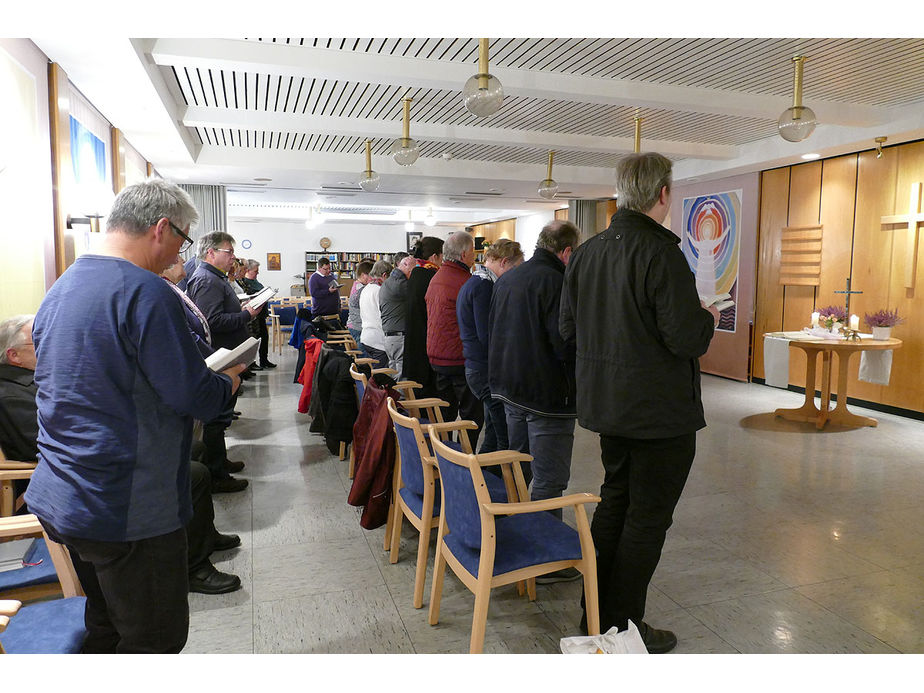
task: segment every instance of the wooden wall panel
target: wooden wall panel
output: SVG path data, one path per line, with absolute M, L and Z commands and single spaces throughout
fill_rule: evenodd
M 763 345 L 763 333 L 782 329 L 783 304 L 783 287 L 779 285 L 779 255 L 781 230 L 787 223 L 789 204 L 790 168 L 782 168 L 761 173 L 757 269 L 757 285 L 752 352 L 752 377 L 764 378 Z
M 818 161 L 791 167 L 788 226 L 805 226 L 819 223 L 821 195 L 822 169 L 822 162 Z M 784 293 L 782 330 L 789 331 L 800 330 L 808 324 L 815 305 L 815 286 L 785 286 Z M 805 353 L 801 350 L 792 350 L 790 361 L 790 384 L 805 386 Z M 828 241 L 827 227 L 824 231 L 825 241 Z M 822 273 L 826 272 L 823 266 Z
M 899 253 L 906 256 L 906 262 L 913 259 L 907 256 L 910 251 L 904 240 L 905 232 L 897 234 L 890 231 L 880 231 L 881 235 L 893 236 L 894 252 L 888 300 L 888 307 L 897 309 L 906 322 L 894 329 L 894 336 L 903 340 L 903 347 L 894 352 L 890 385 L 883 388 L 883 399 L 886 404 L 924 412 L 924 379 L 921 375 L 921 368 L 924 363 L 924 244 L 921 240 L 924 228 L 918 229 L 917 266 L 914 289 L 905 288 L 904 263 L 894 262 Z M 905 214 L 908 210 L 911 184 L 924 181 L 924 141 L 895 148 L 898 159 L 895 183 L 895 201 L 893 214 Z M 884 157 L 893 152 L 891 148 L 884 150 Z M 885 304 L 875 308 L 886 308 Z
M 60 277 L 73 260 L 73 238 L 69 250 L 66 243 L 67 210 L 65 208 L 65 191 L 73 181 L 70 145 L 70 126 L 69 119 L 70 105 L 68 96 L 69 90 L 67 74 L 55 63 L 49 63 L 48 70 L 49 110 L 49 120 L 52 161 L 52 176 L 54 215 L 54 243 L 56 276 Z

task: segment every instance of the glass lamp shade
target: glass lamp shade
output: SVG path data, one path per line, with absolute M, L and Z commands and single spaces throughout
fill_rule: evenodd
M 553 179 L 545 179 L 539 184 L 538 193 L 543 199 L 553 199 L 559 190 L 558 184 Z
M 432 227 L 436 225 L 436 219 L 434 216 L 430 215 L 430 216 L 425 217 L 424 222 L 427 227 Z
M 378 189 L 380 178 L 379 174 L 371 170 L 367 170 L 362 173 L 359 182 L 360 187 L 367 192 L 372 192 Z
M 391 153 L 396 163 L 402 166 L 409 166 L 415 163 L 419 155 L 419 150 L 417 142 L 411 138 L 397 138 L 394 142 L 391 148 Z
M 802 141 L 810 136 L 814 130 L 817 124 L 816 116 L 812 109 L 803 106 L 799 107 L 794 106 L 783 112 L 778 121 L 778 129 L 781 137 L 790 142 L 798 142 Z
M 463 101 L 466 109 L 476 116 L 481 117 L 490 116 L 501 108 L 504 94 L 500 81 L 491 74 L 475 74 L 466 81 L 463 90 Z

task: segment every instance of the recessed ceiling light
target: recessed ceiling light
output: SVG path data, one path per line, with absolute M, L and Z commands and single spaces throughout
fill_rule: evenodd
M 804 160 L 811 160 L 815 159 L 820 158 L 820 154 L 816 153 L 806 153 L 808 154 L 804 154 L 800 157 Z

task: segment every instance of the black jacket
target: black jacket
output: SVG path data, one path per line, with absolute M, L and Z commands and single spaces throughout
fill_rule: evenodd
M 252 319 L 249 312 L 241 308 L 241 303 L 224 273 L 206 262 L 201 262 L 188 282 L 187 294 L 207 318 L 212 337 L 212 347 L 216 349 L 221 347 L 232 349 L 250 337 L 247 325 Z
M 421 384 L 422 388 L 417 395 L 421 397 L 436 396 L 435 377 L 427 355 L 427 308 L 425 298 L 430 282 L 436 274 L 436 270 L 418 266 L 412 270 L 407 282 L 403 363 L 403 377 Z
M 504 273 L 494 285 L 489 318 L 489 385 L 493 397 L 545 416 L 575 417 L 574 344 L 562 338 L 558 322 L 560 299 L 565 267 L 556 255 L 544 249 L 536 249 L 532 258 L 515 269 Z
M 38 432 L 36 399 L 37 387 L 34 381 L 34 371 L 9 364 L 0 364 L 0 447 L 8 459 L 18 461 L 37 461 L 37 442 Z
M 713 316 L 701 307 L 692 272 L 678 245 L 680 239 L 648 216 L 629 210 L 619 210 L 606 230 L 581 245 L 572 256 L 565 277 L 561 307 L 561 334 L 576 340 L 578 396 L 577 409 L 580 426 L 603 434 L 643 439 L 666 438 L 693 432 L 706 426 L 702 408 L 698 357 L 706 352 L 714 332 Z

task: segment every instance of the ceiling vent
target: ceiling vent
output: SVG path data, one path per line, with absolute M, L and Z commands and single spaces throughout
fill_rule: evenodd
M 467 195 L 484 197 L 485 196 L 500 196 L 504 194 L 501 192 L 471 192 L 467 191 L 463 194 Z
M 321 190 L 339 191 L 362 192 L 362 188 L 357 185 L 343 186 L 334 186 L 322 185 Z
M 322 213 L 344 214 L 353 215 L 373 215 L 394 216 L 397 212 L 395 208 L 377 207 L 369 207 L 324 205 L 320 207 Z

